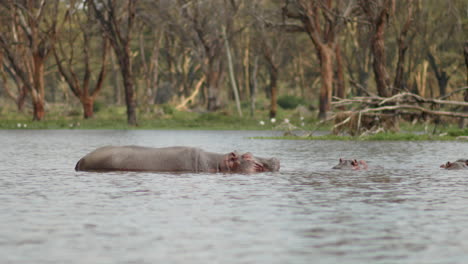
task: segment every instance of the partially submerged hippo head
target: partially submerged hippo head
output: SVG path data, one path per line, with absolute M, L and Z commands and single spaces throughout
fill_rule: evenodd
M 280 161 L 276 158 L 272 158 L 266 159 L 268 158 L 255 157 L 249 152 L 240 155 L 238 167 L 235 170 L 236 172 L 243 173 L 269 172 L 279 171 L 280 167 Z
M 368 167 L 366 162 L 362 160 L 350 159 L 344 159 L 340 158 L 339 160 L 339 164 L 335 165 L 337 166 L 332 167 L 332 169 L 347 169 L 356 170 L 363 169 L 367 169 Z
M 454 162 L 449 162 L 449 161 L 446 163 L 441 165 L 440 167 L 445 169 L 452 170 L 464 169 L 468 169 L 468 159 L 459 159 Z

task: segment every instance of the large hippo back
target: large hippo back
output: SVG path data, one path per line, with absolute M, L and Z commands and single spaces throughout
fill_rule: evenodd
M 76 165 L 75 170 L 80 171 L 111 171 L 115 170 L 132 171 L 193 171 L 195 172 L 208 170 L 209 164 L 204 155 L 204 151 L 197 148 L 183 147 L 152 148 L 137 146 L 108 146 L 99 148 L 83 157 Z

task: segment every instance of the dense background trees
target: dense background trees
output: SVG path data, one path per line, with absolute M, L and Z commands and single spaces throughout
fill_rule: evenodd
M 260 99 L 267 105 L 271 117 L 276 116 L 276 98 L 287 95 L 300 97 L 319 109 L 319 118 L 325 118 L 331 109 L 332 96 L 343 97 L 371 94 L 387 97 L 402 91 L 410 91 L 425 97 L 444 96 L 465 86 L 468 81 L 464 55 L 464 47 L 468 30 L 467 3 L 462 0 L 415 0 L 407 1 L 385 0 L 235 0 L 213 1 L 191 0 L 90 0 L 86 1 L 70 0 L 6 0 L 0 2 L 0 99 L 2 103 L 16 104 L 18 111 L 32 110 L 33 120 L 42 120 L 46 115 L 46 103 L 60 103 L 81 104 L 84 118 L 93 117 L 93 105 L 96 99 L 105 104 L 119 104 L 124 96 L 128 123 L 136 126 L 138 111 L 150 111 L 158 104 L 168 104 L 214 111 L 225 108 L 238 98 L 255 113 L 255 102 Z M 454 93 L 452 100 L 465 100 L 463 93 Z M 72 93 L 77 99 L 69 99 L 67 92 Z M 68 91 L 56 87 L 67 87 Z

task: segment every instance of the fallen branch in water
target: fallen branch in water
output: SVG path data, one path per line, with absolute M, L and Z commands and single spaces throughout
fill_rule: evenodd
M 451 112 L 445 111 L 440 111 L 430 110 L 419 106 L 411 105 L 397 105 L 393 106 L 387 106 L 375 108 L 368 108 L 357 112 L 367 113 L 368 112 L 376 112 L 388 110 L 409 109 L 417 110 L 422 112 L 425 113 L 433 115 L 444 116 L 457 117 L 468 118 L 468 113 Z
M 407 92 L 401 93 L 388 98 L 376 96 L 362 97 L 354 97 L 350 99 L 342 99 L 337 97 L 333 97 L 336 101 L 330 103 L 335 107 L 353 104 L 355 103 L 371 105 L 383 105 L 392 102 L 402 103 L 406 104 L 411 103 L 427 103 L 434 104 L 447 105 L 468 106 L 468 102 L 448 100 L 434 99 L 428 99 L 412 93 Z

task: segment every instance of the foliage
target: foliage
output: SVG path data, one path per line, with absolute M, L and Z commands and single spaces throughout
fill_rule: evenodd
M 96 101 L 95 101 L 93 105 L 93 109 L 94 113 L 100 112 L 104 107 L 105 105 L 102 101 L 98 100 Z
M 293 109 L 300 105 L 305 105 L 307 104 L 305 100 L 302 98 L 292 95 L 284 95 L 279 97 L 277 102 L 279 106 L 283 108 L 284 109 Z
M 313 136 L 303 137 L 291 136 L 269 137 L 252 137 L 258 139 L 275 139 L 298 140 L 329 140 L 352 141 L 443 141 L 464 140 L 462 139 L 457 139 L 456 137 L 448 135 L 433 135 L 425 134 L 403 133 L 380 133 L 378 134 L 360 137 L 344 136 L 340 136 L 331 134 L 327 135 L 319 136 Z

